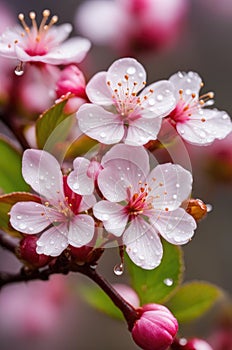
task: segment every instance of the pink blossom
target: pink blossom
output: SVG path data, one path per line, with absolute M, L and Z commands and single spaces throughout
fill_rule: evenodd
M 93 193 L 94 189 L 95 182 L 102 167 L 101 164 L 96 161 L 92 160 L 91 161 L 83 157 L 78 157 L 74 160 L 73 165 L 74 169 L 68 176 L 67 181 L 68 185 L 72 190 L 75 193 L 82 195 L 89 195 Z
M 50 14 L 50 10 L 43 10 L 43 18 L 39 26 L 36 24 L 36 14 L 30 11 L 29 16 L 32 22 L 32 27 L 30 28 L 25 22 L 23 13 L 18 15 L 19 19 L 22 25 L 22 28 L 18 26 L 6 29 L 0 37 L 0 55 L 6 57 L 17 59 L 21 62 L 41 62 L 56 65 L 63 64 L 78 63 L 84 58 L 90 47 L 90 43 L 87 39 L 76 37 L 68 40 L 64 42 L 72 30 L 72 26 L 69 24 L 65 24 L 58 26 L 53 25 L 58 21 L 58 16 L 52 16 L 50 22 L 47 23 Z
M 139 91 L 144 88 L 146 79 L 146 73 L 143 67 L 139 62 L 132 58 L 124 58 L 116 61 L 110 66 L 107 72 L 100 72 L 95 75 L 87 85 L 86 90 L 88 97 L 92 104 L 84 104 L 77 113 L 77 117 L 80 129 L 89 136 L 105 144 L 113 144 L 123 140 L 126 144 L 137 145 L 143 145 L 152 139 L 156 139 L 156 137 L 161 125 L 161 118 L 167 115 L 175 107 L 175 99 L 172 92 L 173 88 L 172 84 L 165 80 L 154 83 L 147 87 L 138 95 Z
M 183 73 L 179 72 L 170 77 L 169 81 L 174 85 L 176 96 L 176 105 L 175 107 L 168 117 L 171 123 L 176 127 L 177 131 L 185 141 L 195 145 L 209 145 L 216 139 L 224 139 L 232 130 L 232 124 L 229 116 L 226 112 L 215 109 L 202 108 L 208 106 L 213 103 L 212 99 L 214 95 L 212 92 L 199 96 L 199 92 L 202 85 L 202 81 L 199 75 L 194 72 Z
M 127 253 L 135 264 L 145 269 L 152 269 L 159 265 L 162 257 L 163 251 L 159 235 L 163 236 L 170 243 L 179 245 L 187 243 L 193 235 L 196 224 L 195 220 L 180 206 L 185 199 L 189 196 L 192 186 L 192 177 L 190 173 L 179 165 L 169 163 L 160 165 L 150 171 L 149 160 L 146 150 L 142 147 L 137 147 L 120 144 L 113 147 L 102 159 L 103 170 L 98 174 L 98 185 L 105 199 L 95 204 L 93 210 L 96 217 L 102 221 L 106 230 L 117 237 L 122 237 L 123 242 L 126 246 Z
M 148 50 L 159 49 L 164 46 L 172 44 L 177 38 L 180 32 L 188 7 L 188 2 L 184 0 L 116 0 L 112 1 L 98 0 L 86 1 L 78 8 L 76 16 L 76 27 L 87 37 L 96 44 L 103 45 L 107 45 L 127 55 L 136 52 L 140 53 L 143 50 Z
M 148 304 L 138 309 L 141 318 L 136 321 L 132 330 L 132 336 L 136 344 L 140 346 L 143 350 L 165 350 L 172 344 L 178 330 L 178 322 L 170 311 L 165 306 L 156 304 Z
M 92 217 L 82 213 L 91 207 L 95 202 L 95 198 L 93 195 L 87 196 L 81 196 L 72 192 L 72 190 L 67 186 L 66 179 L 62 174 L 59 163 L 52 155 L 44 151 L 30 149 L 25 151 L 23 157 L 22 171 L 24 179 L 35 191 L 41 195 L 42 204 L 34 202 L 19 202 L 14 205 L 10 212 L 10 221 L 12 226 L 17 230 L 26 234 L 37 234 L 43 232 L 37 242 L 37 253 L 53 256 L 58 256 L 66 249 L 69 244 L 75 247 L 80 247 L 87 244 L 92 240 L 94 233 L 94 221 Z
M 56 91 L 57 99 L 68 94 L 72 94 L 68 101 L 65 107 L 65 112 L 70 113 L 75 113 L 81 105 L 87 102 L 87 98 L 85 90 L 86 84 L 85 78 L 81 70 L 77 66 L 72 64 L 64 68 L 59 77 L 58 81 L 56 83 Z

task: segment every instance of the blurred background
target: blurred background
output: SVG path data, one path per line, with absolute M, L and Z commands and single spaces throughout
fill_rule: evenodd
M 168 22 L 172 11 L 177 13 L 166 28 L 162 23 L 154 29 L 137 26 L 135 37 L 130 27 L 130 20 L 124 18 L 126 9 L 122 13 L 123 1 L 118 1 L 119 6 L 105 16 L 106 24 L 102 19 L 103 8 L 94 0 L 95 7 L 94 15 L 83 7 L 88 1 L 66 0 L 67 1 L 43 0 L 24 1 L 8 0 L 7 6 L 14 20 L 20 11 L 26 15 L 32 10 L 40 14 L 44 8 L 49 8 L 53 14 L 58 14 L 60 23 L 70 22 L 74 25 L 73 35 L 90 36 L 92 26 L 96 41 L 87 57 L 80 66 L 87 80 L 97 71 L 106 70 L 115 59 L 129 54 L 135 57 L 144 65 L 148 75 L 148 82 L 166 78 L 178 71 L 197 71 L 202 78 L 205 84 L 202 92 L 215 91 L 216 108 L 227 111 L 232 116 L 232 49 L 231 44 L 232 22 L 232 2 L 228 0 L 182 0 L 164 0 L 166 8 L 162 8 L 162 20 Z M 75 285 L 82 280 L 79 276 L 72 276 L 68 283 L 66 278 L 55 278 L 46 288 L 43 282 L 29 283 L 30 290 L 25 291 L 26 286 L 6 287 L 0 296 L 0 338 L 1 350 L 22 349 L 44 350 L 53 349 L 60 350 L 64 349 L 73 350 L 123 349 L 132 350 L 137 348 L 131 340 L 125 325 L 113 320 L 93 310 L 79 299 Z M 193 197 L 200 198 L 206 203 L 211 204 L 213 209 L 201 223 L 192 242 L 184 247 L 186 267 L 185 279 L 207 280 L 224 288 L 230 296 L 232 292 L 231 268 L 232 264 L 231 250 L 232 242 L 231 230 L 232 186 L 232 137 L 224 141 L 215 143 L 212 147 L 188 147 L 194 176 Z M 113 267 L 118 261 L 118 256 L 109 248 L 100 264 L 100 269 L 112 281 L 120 283 L 125 280 L 125 276 L 117 277 L 113 275 Z M 207 337 L 210 331 L 206 325 L 211 325 L 213 316 L 211 314 L 196 325 L 186 326 L 186 335 L 192 335 L 196 330 L 199 335 Z M 0 262 L 3 270 L 13 270 L 18 268 L 16 260 L 12 262 L 12 257 L 4 251 L 0 251 Z M 109 35 L 101 40 L 101 29 L 98 34 L 94 29 L 95 23 Z M 112 25 L 117 15 L 120 20 L 115 30 Z M 11 311 L 7 311 L 6 304 L 12 305 Z M 7 4 L 0 0 L 0 9 Z M 43 314 L 42 308 L 51 311 Z M 153 25 L 157 21 L 150 18 Z M 148 41 L 148 33 L 152 34 Z M 26 318 L 30 310 L 31 314 Z

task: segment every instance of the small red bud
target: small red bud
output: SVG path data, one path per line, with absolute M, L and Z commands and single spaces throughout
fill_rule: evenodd
M 19 258 L 30 264 L 32 266 L 38 268 L 42 267 L 48 264 L 51 259 L 51 257 L 43 254 L 38 254 L 36 251 L 36 243 L 38 239 L 37 236 L 32 235 L 24 237 L 20 242 L 19 251 Z
M 140 346 L 143 350 L 165 350 L 172 344 L 178 330 L 178 323 L 176 319 L 170 311 L 164 306 L 156 304 L 147 304 L 137 310 L 140 315 L 140 317 L 135 323 L 132 330 L 132 336 L 136 344 Z

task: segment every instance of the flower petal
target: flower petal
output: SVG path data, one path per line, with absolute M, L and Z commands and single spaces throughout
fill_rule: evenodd
M 127 130 L 127 134 L 124 140 L 125 144 L 132 145 L 136 145 L 140 146 L 146 144 L 148 141 L 157 139 L 156 138 L 161 126 L 162 120 L 161 118 L 146 119 L 142 117 L 143 118 L 133 120 L 129 122 L 129 126 Z
M 159 237 L 154 228 L 141 218 L 137 216 L 130 224 L 123 236 L 123 241 L 126 246 L 126 250 L 128 254 L 131 259 L 136 265 L 148 270 L 153 269 L 159 265 L 161 261 L 163 253 L 162 245 Z
M 75 247 L 79 247 L 83 246 L 87 244 L 92 240 L 94 233 L 94 228 L 95 226 L 93 218 L 88 215 L 83 214 L 74 216 L 70 222 L 69 226 L 68 239 L 69 244 Z
M 119 202 L 128 199 L 128 190 L 133 191 L 135 194 L 140 186 L 140 185 L 145 179 L 149 170 L 149 160 L 147 152 L 145 151 L 143 147 L 136 147 L 125 145 L 116 145 L 104 156 L 102 160 L 102 164 L 104 168 L 98 176 L 98 184 L 101 191 L 107 200 L 114 202 Z
M 124 134 L 124 128 L 123 121 L 119 117 L 119 116 L 113 113 L 109 112 L 105 110 L 101 107 L 96 105 L 89 104 L 85 104 L 80 107 L 77 113 L 77 117 L 80 128 L 82 132 L 104 144 L 113 144 L 119 142 L 123 138 Z
M 82 212 L 87 210 L 93 207 L 96 202 L 96 199 L 94 195 L 84 195 L 83 197 L 82 195 L 82 199 L 79 207 L 79 212 Z
M 226 137 L 232 130 L 232 125 L 231 120 L 228 114 L 223 111 L 219 111 L 215 109 L 201 109 L 200 113 L 192 115 L 190 119 L 184 123 L 177 123 L 177 130 L 184 139 L 190 143 L 196 145 L 208 145 L 212 143 L 216 139 L 222 139 Z
M 62 175 L 58 161 L 50 154 L 48 152 L 39 150 L 29 149 L 24 152 L 23 156 L 22 165 L 22 170 L 23 176 L 26 182 L 37 192 L 43 196 L 51 203 L 57 203 L 59 200 L 64 201 L 63 186 L 63 180 Z
M 141 170 L 144 178 L 146 177 L 150 170 L 148 152 L 142 147 L 133 147 L 129 145 L 122 144 L 118 144 L 114 146 L 102 157 L 102 159 L 101 163 L 104 168 L 110 165 L 110 162 L 114 161 L 114 165 L 115 163 L 116 165 L 115 161 L 119 162 L 123 160 L 124 161 L 131 163 L 138 167 L 139 170 Z M 118 165 L 120 166 L 120 164 L 116 164 Z
M 44 232 L 39 239 L 38 238 L 36 252 L 39 254 L 44 254 L 50 256 L 58 256 L 67 248 L 68 244 L 67 233 L 68 235 L 67 229 L 67 225 L 65 224 L 61 224 L 57 226 L 54 226 Z
M 24 233 L 31 234 L 35 234 L 40 232 L 50 225 L 51 221 L 46 214 L 47 208 L 41 204 L 31 201 L 26 202 L 19 202 L 12 206 L 10 213 L 10 222 L 13 227 L 17 230 Z
M 144 108 L 142 112 L 142 116 L 147 118 L 162 117 L 166 116 L 172 111 L 176 104 L 175 91 L 173 84 L 166 80 L 162 80 L 152 84 L 145 88 L 139 96 L 142 101 L 142 107 Z
M 119 83 L 121 84 L 120 89 L 125 92 L 126 90 L 130 93 L 140 91 L 144 86 L 144 82 L 146 82 L 146 72 L 142 65 L 138 61 L 133 58 L 123 58 L 115 61 L 109 68 L 107 74 L 107 81 L 109 81 L 113 92 L 115 89 L 119 90 Z M 126 75 L 128 79 L 124 79 Z
M 90 162 L 89 160 L 82 157 L 78 157 L 73 161 L 74 170 L 68 175 L 67 180 L 68 185 L 72 190 L 74 192 L 81 195 L 88 195 L 92 193 L 94 189 L 94 179 L 88 176 L 87 173 Z
M 105 72 L 99 72 L 93 76 L 89 82 L 86 87 L 86 92 L 88 97 L 90 101 L 99 105 L 105 106 L 109 106 L 113 104 L 112 93 L 109 87 L 108 87 L 106 79 L 107 79 L 107 73 Z
M 196 223 L 192 216 L 187 213 L 183 208 L 179 208 L 175 210 L 170 212 L 164 211 L 159 213 L 157 217 L 150 218 L 150 220 L 162 236 L 169 242 L 176 245 L 181 245 L 187 243 L 192 237 L 196 228 Z
M 173 210 L 177 209 L 180 205 L 189 195 L 192 189 L 192 177 L 191 173 L 179 165 L 175 164 L 167 163 L 156 166 L 156 168 L 152 170 L 147 179 L 148 186 L 150 189 L 149 196 L 152 200 L 152 204 L 155 209 L 169 210 Z
M 198 99 L 200 89 L 201 89 L 202 80 L 199 75 L 195 72 L 191 71 L 187 73 L 183 72 L 179 72 L 172 75 L 169 79 L 169 80 L 173 85 L 174 83 L 176 97 L 178 101 L 179 99 L 179 91 L 183 89 L 183 93 L 182 96 L 184 100 L 184 101 L 188 101 L 191 97 L 192 99 L 192 94 L 195 94 L 197 99 Z
M 95 205 L 93 209 L 94 216 L 98 219 L 102 221 L 106 230 L 114 235 L 118 237 L 121 236 L 125 229 L 128 220 L 128 216 L 125 212 L 123 206 L 117 203 L 113 203 L 105 200 L 97 203 Z

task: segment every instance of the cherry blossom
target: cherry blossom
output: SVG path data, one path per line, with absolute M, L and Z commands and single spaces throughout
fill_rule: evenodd
M 90 47 L 90 42 L 86 39 L 78 37 L 72 38 L 64 42 L 72 30 L 71 24 L 63 24 L 59 26 L 53 26 L 58 20 L 58 16 L 52 16 L 49 23 L 47 23 L 51 12 L 47 9 L 43 11 L 43 17 L 39 26 L 37 25 L 35 12 L 30 12 L 29 16 L 32 22 L 32 26 L 31 28 L 26 24 L 23 13 L 18 16 L 23 28 L 18 26 L 6 29 L 0 37 L 0 55 L 6 57 L 17 59 L 21 62 L 41 62 L 56 65 L 63 64 L 78 63 L 84 58 Z M 16 72 L 18 75 L 22 74 L 22 64 L 20 63 Z
M 96 0 L 92 1 L 84 1 L 78 8 L 76 16 L 76 28 L 97 45 L 106 45 L 120 52 L 124 55 L 135 53 L 140 54 L 145 50 L 154 50 L 173 45 L 180 33 L 180 31 L 183 27 L 183 23 L 187 13 L 188 5 L 188 1 L 184 0 L 115 0 L 111 1 L 103 0 Z
M 169 81 L 174 85 L 176 93 L 176 105 L 173 111 L 169 114 L 168 118 L 172 124 L 176 127 L 177 131 L 185 141 L 195 145 L 209 145 L 216 139 L 224 139 L 232 130 L 232 124 L 229 116 L 226 112 L 215 109 L 202 108 L 213 104 L 214 93 L 210 92 L 203 95 L 199 96 L 200 89 L 203 85 L 201 78 L 197 73 L 191 71 L 187 73 L 181 72 L 175 74 L 170 77 Z
M 10 221 L 12 226 L 17 230 L 26 234 L 37 234 L 42 233 L 37 242 L 37 253 L 53 256 L 59 256 L 69 244 L 75 247 L 80 247 L 87 244 L 92 240 L 94 233 L 94 221 L 91 216 L 81 213 L 92 207 L 95 202 L 95 198 L 93 195 L 87 196 L 81 196 L 72 192 L 68 186 L 66 177 L 63 177 L 58 161 L 50 154 L 44 151 L 30 149 L 24 152 L 22 170 L 25 181 L 38 193 L 41 195 L 41 203 L 31 202 L 19 202 L 14 205 L 10 212 Z
M 168 241 L 173 244 L 179 245 L 187 243 L 193 235 L 196 224 L 195 220 L 181 207 L 182 202 L 187 199 L 191 191 L 192 183 L 192 177 L 190 173 L 179 165 L 169 163 L 156 166 L 156 167 L 150 171 L 148 154 L 144 148 L 120 144 L 113 147 L 102 159 L 103 170 L 98 174 L 98 185 L 105 199 L 95 204 L 93 210 L 96 217 L 102 221 L 106 230 L 117 237 L 122 237 L 122 241 L 126 248 L 128 254 L 133 262 L 137 265 L 145 269 L 152 269 L 159 265 L 162 257 L 163 251 L 160 239 L 160 235 Z
M 115 61 L 109 68 L 107 72 L 99 72 L 91 79 L 87 85 L 86 90 L 88 97 L 92 104 L 89 103 L 82 105 L 77 114 L 80 129 L 89 136 L 105 144 L 112 144 L 117 143 L 122 140 L 127 144 L 136 145 L 143 145 L 152 139 L 156 139 L 156 137 L 161 125 L 161 118 L 167 115 L 175 107 L 175 99 L 172 92 L 173 88 L 172 84 L 168 81 L 163 80 L 152 84 L 147 87 L 138 95 L 139 91 L 144 88 L 146 80 L 146 73 L 143 67 L 139 62 L 132 58 L 124 58 Z

